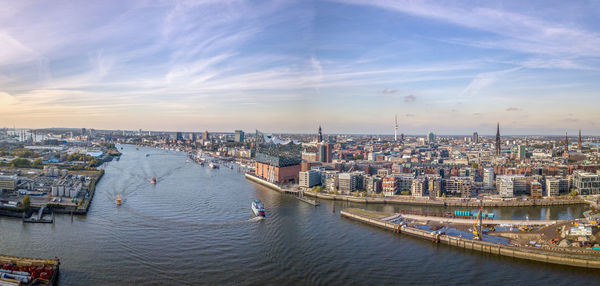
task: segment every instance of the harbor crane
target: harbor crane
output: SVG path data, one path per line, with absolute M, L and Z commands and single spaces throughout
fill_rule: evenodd
M 483 200 L 483 196 L 481 195 L 479 196 L 480 202 L 480 208 L 477 215 L 475 222 L 472 227 L 473 237 L 474 240 L 482 240 L 482 226 Z

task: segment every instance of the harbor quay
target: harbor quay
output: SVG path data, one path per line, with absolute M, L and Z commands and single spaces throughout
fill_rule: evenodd
M 491 241 L 490 235 L 482 240 L 471 239 L 457 231 L 451 228 L 439 229 L 425 227 L 421 224 L 416 224 L 410 220 L 402 220 L 397 215 L 386 213 L 357 209 L 345 209 L 340 212 L 342 217 L 401 234 L 422 238 L 437 244 L 444 244 L 483 253 L 509 257 L 536 261 L 546 263 L 598 269 L 600 268 L 600 251 L 593 249 L 583 249 L 579 247 L 555 247 L 537 244 L 532 244 L 520 245 L 514 242 L 520 238 L 518 232 L 512 240 L 499 242 Z M 454 234 L 448 234 L 449 230 L 454 230 Z M 523 232 L 526 237 L 529 233 Z M 524 239 L 531 239 L 531 236 Z

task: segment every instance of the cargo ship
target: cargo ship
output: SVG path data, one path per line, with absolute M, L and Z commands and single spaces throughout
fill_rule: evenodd
M 117 196 L 116 199 L 116 205 L 120 206 L 122 203 L 121 197 L 119 196 Z
M 254 200 L 251 205 L 252 210 L 255 216 L 260 217 L 265 217 L 265 211 L 263 206 L 260 200 Z
M 0 285 L 56 285 L 59 271 L 60 260 L 55 257 L 55 260 L 47 259 L 29 258 L 1 255 L 0 256 Z

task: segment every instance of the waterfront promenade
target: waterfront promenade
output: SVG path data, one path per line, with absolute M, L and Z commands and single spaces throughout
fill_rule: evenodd
M 419 221 L 428 221 L 442 223 L 449 223 L 471 225 L 478 220 L 474 218 L 470 219 L 462 218 L 456 218 L 433 216 L 427 216 L 408 214 L 402 214 L 398 216 L 402 217 L 401 218 Z M 483 224 L 488 225 L 549 225 L 565 222 L 564 220 L 490 220 L 483 220 Z
M 396 196 L 392 197 L 360 197 L 349 195 L 318 193 L 311 190 L 304 190 L 304 195 L 326 200 L 343 201 L 370 204 L 393 204 L 423 206 L 456 207 L 481 207 L 480 201 L 474 198 L 467 199 L 461 198 L 441 198 L 431 199 L 427 197 Z M 483 207 L 520 207 L 543 206 L 557 206 L 583 204 L 588 204 L 591 202 L 577 198 L 560 198 L 558 199 L 520 200 L 483 200 Z M 297 194 L 300 188 L 296 185 L 286 185 L 282 186 L 274 183 L 269 182 L 250 173 L 245 173 L 246 179 L 265 186 L 274 190 L 285 193 Z

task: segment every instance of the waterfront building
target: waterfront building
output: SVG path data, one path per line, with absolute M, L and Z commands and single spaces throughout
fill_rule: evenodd
M 442 197 L 445 192 L 444 192 L 446 184 L 445 180 L 438 178 L 428 179 L 428 188 L 429 196 L 432 197 Z
M 473 177 L 451 177 L 446 180 L 446 191 L 449 195 L 454 196 L 459 196 L 465 198 L 469 198 L 471 195 L 471 190 L 473 186 Z
M 384 196 L 391 196 L 395 195 L 398 191 L 398 178 L 395 176 L 388 176 L 383 178 L 382 183 L 382 189 Z
M 505 176 L 498 176 L 496 180 L 496 184 L 497 190 L 500 196 L 504 198 L 510 198 L 514 197 L 514 184 L 512 178 Z
M 427 183 L 428 183 L 426 178 L 422 177 L 417 177 L 419 178 L 414 178 L 412 181 L 411 191 L 411 195 L 415 197 L 422 197 L 426 195 L 427 193 L 427 187 L 428 187 Z
M 487 189 L 491 189 L 493 188 L 494 180 L 494 169 L 489 167 L 488 168 L 484 168 L 483 181 L 483 187 Z
M 320 172 L 319 172 L 315 170 L 309 170 L 307 171 L 303 171 L 299 172 L 299 183 L 300 187 L 303 187 L 310 188 L 317 185 L 321 184 L 321 177 Z
M 339 173 L 338 178 L 339 190 L 341 194 L 346 194 L 346 195 L 357 190 L 357 178 L 356 174 L 352 173 Z
M 541 198 L 542 196 L 542 184 L 536 181 L 532 181 L 530 184 L 530 192 L 532 197 L 535 198 Z
M 242 130 L 235 130 L 235 136 L 234 141 L 238 143 L 243 143 L 245 138 L 244 137 L 245 134 L 244 133 Z
M 546 185 L 545 196 L 548 197 L 559 196 L 559 195 L 568 193 L 569 189 L 569 180 L 565 178 L 553 177 L 550 177 L 546 178 Z
M 580 195 L 595 195 L 600 194 L 600 175 L 588 172 L 581 170 L 577 170 L 573 172 L 573 187 L 577 190 Z
M 266 139 L 268 137 L 258 131 L 256 132 L 255 170 L 255 174 L 260 177 L 265 179 L 270 182 L 279 183 L 296 183 L 298 180 L 298 176 L 301 169 L 301 155 L 302 147 L 298 144 L 294 144 L 294 142 L 276 143 L 274 142 L 281 142 L 277 139 L 272 138 Z
M 372 176 L 366 176 L 368 177 L 364 178 L 364 183 L 366 191 L 370 194 L 379 193 L 381 193 L 382 189 L 382 179 L 378 177 Z

